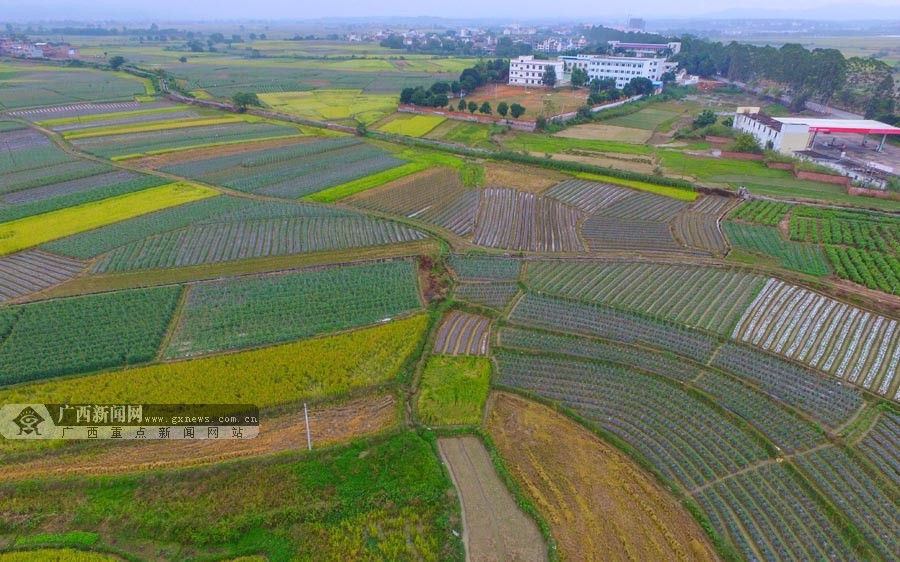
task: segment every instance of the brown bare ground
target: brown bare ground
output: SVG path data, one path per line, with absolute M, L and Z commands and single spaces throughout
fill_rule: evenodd
M 312 137 L 291 138 L 257 141 L 249 141 L 240 143 L 185 150 L 133 159 L 125 160 L 126 164 L 144 169 L 152 169 L 186 162 L 236 154 L 251 151 L 268 149 L 320 140 Z
M 563 559 L 568 560 L 616 561 L 621 560 L 709 561 L 718 559 L 704 532 L 688 512 L 649 475 L 624 454 L 572 420 L 540 404 L 509 393 L 493 393 L 487 418 L 487 428 L 510 471 L 548 522 Z
M 595 123 L 590 123 L 571 127 L 552 135 L 558 137 L 587 140 L 599 140 L 614 141 L 637 144 L 644 144 L 650 139 L 653 133 L 652 131 L 640 129 Z
M 561 88 L 555 91 L 542 86 L 531 87 L 513 86 L 506 84 L 489 84 L 464 97 L 468 101 L 474 101 L 480 106 L 482 102 L 488 101 L 496 113 L 497 103 L 505 101 L 510 105 L 518 103 L 526 108 L 526 113 L 519 118 L 523 121 L 534 121 L 539 114 L 554 115 L 576 111 L 587 102 L 587 89 L 572 90 L 568 88 Z
M 244 457 L 266 455 L 293 450 L 304 450 L 308 447 L 302 405 L 297 412 L 268 419 L 262 416 L 259 437 L 245 440 L 199 441 L 149 441 L 138 443 L 104 442 L 91 449 L 61 450 L 46 453 L 32 460 L 17 462 L 15 467 L 0 467 L 0 481 L 123 473 L 207 464 Z M 310 431 L 314 448 L 349 440 L 388 429 L 398 423 L 398 411 L 396 399 L 392 394 L 379 394 L 338 404 L 319 407 L 313 406 L 309 409 Z
M 487 162 L 485 166 L 485 185 L 489 187 L 511 187 L 521 191 L 540 193 L 560 182 L 570 178 L 570 176 L 550 170 L 506 164 Z
M 547 559 L 547 549 L 536 523 L 522 512 L 497 475 L 487 450 L 478 438 L 470 436 L 451 438 L 443 438 L 438 441 L 441 456 L 449 468 L 454 484 L 459 492 L 463 513 L 464 532 L 463 536 L 468 562 L 539 562 Z

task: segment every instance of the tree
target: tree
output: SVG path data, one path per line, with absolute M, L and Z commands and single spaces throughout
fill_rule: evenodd
M 454 80 L 456 81 L 451 82 L 450 86 L 451 90 L 451 93 L 455 96 L 459 95 L 461 88 L 460 82 L 458 80 Z
M 631 85 L 635 95 L 651 95 L 655 89 L 651 80 L 644 77 L 635 77 L 630 80 L 629 85 Z
M 465 111 L 467 107 L 467 103 L 465 99 L 460 99 L 457 107 L 459 111 Z
M 512 103 L 509 108 L 511 116 L 515 119 L 517 119 L 525 113 L 526 109 L 525 107 L 517 103 Z
M 762 154 L 763 151 L 755 137 L 748 133 L 738 133 L 734 142 L 731 146 L 731 150 L 735 152 L 758 154 Z
M 588 75 L 586 71 L 579 67 L 576 67 L 572 69 L 570 80 L 573 88 L 583 87 L 588 80 Z
M 478 105 L 477 103 L 473 101 L 469 101 L 467 107 L 469 112 L 473 114 L 478 109 Z
M 408 87 L 402 89 L 400 96 L 400 104 L 407 104 L 411 103 L 412 97 L 415 92 L 415 88 Z
M 113 70 L 117 70 L 124 64 L 125 60 L 124 56 L 116 55 L 109 59 L 109 65 Z
M 676 81 L 676 74 L 672 71 L 667 71 L 661 75 L 661 81 L 667 84 L 671 83 Z
M 505 118 L 509 110 L 509 106 L 508 106 L 507 102 L 504 101 L 497 104 L 497 112 L 500 116 Z
M 434 107 L 443 107 L 447 106 L 449 102 L 449 97 L 445 94 L 438 94 L 432 97 L 432 103 Z
M 703 110 L 693 122 L 693 126 L 695 129 L 714 124 L 717 120 L 716 114 L 711 110 Z
M 592 78 L 589 84 L 589 88 L 592 92 L 596 92 L 595 93 L 600 91 L 600 87 L 601 81 L 597 78 Z
M 536 125 L 536 129 L 541 130 L 545 129 L 547 125 L 547 120 L 545 116 L 541 115 L 539 115 L 536 120 L 535 127 Z
M 221 43 L 225 42 L 225 38 L 223 34 L 221 33 L 212 33 L 209 37 L 209 41 L 210 41 L 215 44 L 216 43 Z
M 479 109 L 479 112 L 486 115 L 490 115 L 492 113 L 492 109 L 490 104 L 486 101 L 484 102 L 483 102 Z
M 432 84 L 430 91 L 435 94 L 446 94 L 451 91 L 451 86 L 448 82 L 439 81 Z
M 546 65 L 545 70 L 542 77 L 542 83 L 547 86 L 554 87 L 557 81 L 557 77 L 555 67 L 551 65 Z
M 248 92 L 237 92 L 232 97 L 232 104 L 241 111 L 245 111 L 248 106 L 261 106 L 261 102 L 256 93 Z
M 186 56 L 183 56 L 179 57 L 179 62 L 184 63 L 188 62 L 187 61 L 187 57 Z

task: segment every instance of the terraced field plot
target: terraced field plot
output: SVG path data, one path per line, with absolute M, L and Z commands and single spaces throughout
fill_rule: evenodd
M 222 144 L 289 136 L 299 136 L 299 130 L 292 126 L 262 122 L 233 121 L 222 124 L 151 131 L 115 134 L 73 140 L 72 144 L 77 148 L 94 155 L 109 158 L 135 157 L 214 144 Z
M 819 276 L 829 275 L 829 268 L 821 249 L 817 247 L 784 240 L 778 230 L 770 227 L 757 226 L 738 222 L 724 222 L 723 227 L 734 247 L 777 259 L 782 267 L 788 269 Z
M 53 105 L 48 107 L 10 111 L 10 115 L 24 118 L 30 121 L 52 125 L 54 121 L 71 119 L 77 122 L 83 117 L 92 117 L 105 114 L 119 112 L 127 112 L 165 108 L 171 106 L 163 102 L 140 103 L 135 101 L 126 102 L 92 103 L 78 103 L 62 105 Z
M 829 520 L 810 495 L 804 491 L 787 470 L 777 465 L 769 464 L 712 484 L 695 495 L 709 517 L 716 532 L 731 539 L 748 559 L 788 560 L 823 560 L 831 558 L 848 560 L 860 558 L 843 538 L 837 526 Z
M 633 194 L 633 191 L 617 185 L 600 183 L 583 180 L 574 179 L 561 182 L 548 190 L 545 195 L 559 200 L 575 207 L 589 214 L 593 214 Z
M 212 402 L 219 403 L 239 403 L 250 395 L 261 408 L 298 401 L 317 401 L 345 394 L 355 390 L 395 380 L 406 361 L 421 345 L 428 323 L 426 314 L 341 334 L 230 354 L 222 354 L 190 361 L 178 361 L 0 390 L 4 403 L 25 403 L 29 400 L 41 400 L 47 403 L 89 403 L 93 400 L 103 403 L 137 403 L 142 402 L 167 404 Z M 0 441 L 0 448 L 7 448 L 13 440 Z M 265 365 L 265 376 L 260 375 L 260 365 Z
M 192 356 L 228 349 L 236 349 L 292 340 L 387 320 L 397 315 L 421 308 L 412 267 L 407 260 L 368 265 L 324 269 L 252 278 L 234 279 L 200 284 L 190 288 L 179 323 L 166 352 L 167 358 Z
M 381 150 L 351 137 L 344 137 L 298 144 L 184 163 L 161 168 L 167 172 L 246 192 L 285 198 L 297 198 L 406 163 Z
M 730 334 L 735 324 L 763 287 L 766 279 L 761 276 L 728 269 L 622 262 L 597 262 L 565 263 L 549 261 L 529 262 L 526 278 L 528 286 L 540 292 L 609 305 L 652 315 L 690 326 L 695 326 L 724 335 Z
M 504 249 L 546 252 L 566 252 L 579 251 L 583 248 L 576 231 L 576 224 L 582 216 L 581 211 L 552 199 L 531 193 L 502 188 L 488 188 L 482 191 L 482 200 L 479 206 L 473 240 L 476 244 Z
M 729 214 L 729 219 L 744 221 L 765 226 L 776 227 L 784 217 L 795 206 L 792 204 L 765 200 L 763 199 L 757 199 L 742 203 Z
M 526 560 L 541 562 L 547 559 L 546 546 L 536 525 L 519 508 L 493 469 L 490 456 L 484 446 L 476 437 L 467 436 L 454 438 L 444 438 L 438 441 L 439 450 L 449 469 L 459 493 L 467 528 L 465 534 L 466 550 L 471 560 Z
M 451 169 L 436 169 L 410 176 L 360 194 L 346 200 L 353 205 L 365 209 L 372 209 L 413 218 L 443 227 L 461 236 L 468 236 L 474 228 L 476 212 L 479 196 L 478 191 L 464 188 L 457 172 Z
M 806 364 L 813 368 L 895 400 L 900 400 L 900 380 L 895 376 L 900 365 L 900 333 L 897 329 L 897 321 L 842 303 L 809 290 L 771 278 L 735 327 L 732 334 L 733 338 Z
M 651 377 L 611 363 L 582 361 L 557 356 L 513 353 L 502 351 L 496 354 L 499 384 L 523 389 L 571 408 L 600 427 L 619 436 L 642 453 L 667 477 L 691 489 L 750 466 L 766 457 L 765 451 L 732 422 L 682 390 Z
M 122 100 L 131 100 L 136 95 L 147 93 L 145 85 L 139 78 L 126 74 L 91 70 L 27 64 L 0 63 L 0 71 L 5 76 L 0 91 L 0 110 L 14 110 L 44 106 L 82 102 Z
M 897 449 L 896 444 L 900 439 L 900 414 L 885 411 L 874 426 L 861 442 L 857 446 L 858 450 L 871 462 L 881 470 L 886 477 L 896 485 L 900 485 L 900 450 Z
M 726 255 L 727 245 L 724 235 L 719 228 L 719 220 L 731 205 L 733 200 L 725 197 L 707 196 L 696 201 L 689 207 L 678 214 L 672 224 L 674 234 L 676 239 L 685 246 L 719 256 Z
M 489 257 L 463 256 L 453 256 L 450 260 L 450 265 L 462 281 L 515 281 L 519 278 L 523 261 L 519 260 Z
M 54 240 L 160 210 L 216 196 L 218 192 L 208 188 L 185 183 L 172 183 L 110 198 L 61 209 L 0 224 L 1 239 L 0 244 L 0 254 L 6 254 L 25 249 Z
M 603 123 L 605 124 L 623 127 L 628 127 L 653 131 L 665 122 L 677 117 L 678 113 L 655 107 L 648 107 L 632 114 L 604 120 Z
M 83 262 L 35 250 L 29 250 L 0 258 L 0 301 L 12 300 L 41 290 L 70 279 L 81 273 L 86 268 Z
M 717 556 L 704 533 L 683 507 L 647 473 L 642 470 L 627 456 L 575 422 L 547 407 L 508 393 L 493 393 L 487 428 L 503 459 L 519 484 L 549 523 L 561 556 L 568 560 L 623 560 L 630 556 L 640 560 L 716 560 Z
M 488 317 L 466 313 L 459 311 L 453 311 L 443 319 L 436 335 L 433 353 L 449 355 L 487 355 L 489 350 L 490 321 Z
M 260 94 L 261 101 L 274 110 L 311 119 L 322 120 L 353 120 L 365 125 L 373 124 L 396 110 L 397 101 L 395 95 L 372 94 L 356 89 L 316 89 L 309 91 L 277 92 Z
M 518 293 L 520 287 L 515 283 L 463 283 L 457 287 L 455 295 L 458 299 L 503 311 Z
M 164 287 L 152 289 L 120 292 L 52 300 L 0 309 L 0 319 L 6 336 L 0 344 L 0 384 L 9 384 L 67 374 L 76 373 L 149 361 L 157 354 L 180 293 L 180 287 Z

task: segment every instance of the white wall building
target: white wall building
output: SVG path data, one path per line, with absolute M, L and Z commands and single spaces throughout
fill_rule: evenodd
M 539 86 L 543 85 L 543 77 L 544 73 L 548 67 L 553 67 L 556 73 L 557 79 L 556 86 L 568 84 L 568 74 L 564 73 L 564 64 L 560 57 L 556 60 L 536 60 L 534 56 L 521 56 L 510 61 L 509 82 L 510 85 L 530 86 Z
M 617 57 L 601 55 L 578 55 L 574 57 L 564 56 L 559 58 L 566 66 L 567 79 L 573 68 L 578 67 L 586 71 L 590 79 L 598 78 L 599 79 L 612 78 L 616 80 L 616 87 L 621 89 L 635 77 L 642 77 L 647 78 L 656 83 L 660 82 L 663 74 L 676 68 L 678 64 L 661 58 Z
M 618 49 L 638 55 L 655 56 L 659 56 L 663 55 L 665 51 L 670 51 L 671 55 L 678 54 L 681 50 L 682 42 L 671 42 L 662 44 L 646 43 L 634 43 L 615 41 L 607 41 L 612 49 Z

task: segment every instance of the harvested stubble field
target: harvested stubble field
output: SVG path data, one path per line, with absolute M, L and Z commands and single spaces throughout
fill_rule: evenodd
M 618 126 L 609 124 L 603 123 L 593 123 L 574 126 L 554 134 L 557 137 L 587 140 L 595 140 L 612 141 L 637 144 L 643 144 L 647 142 L 653 134 L 652 129 L 637 128 L 625 126 Z
M 263 416 L 258 437 L 244 441 L 178 440 L 170 442 L 156 440 L 137 443 L 100 444 L 88 450 L 70 447 L 58 447 L 51 451 L 43 451 L 40 457 L 15 461 L 15 469 L 0 470 L 0 481 L 19 481 L 45 478 L 132 473 L 209 464 L 246 457 L 267 455 L 307 449 L 307 432 L 301 404 L 296 412 Z M 398 403 L 393 394 L 375 394 L 336 404 L 313 405 L 308 408 L 310 436 L 315 449 L 383 432 L 397 425 Z M 5 465 L 0 456 L 0 467 Z
M 568 179 L 567 175 L 559 172 L 533 167 L 493 162 L 485 162 L 484 185 L 492 187 L 512 186 L 521 191 L 541 193 L 555 185 Z
M 577 423 L 545 406 L 508 393 L 493 393 L 490 402 L 491 408 L 487 418 L 487 429 L 514 478 L 548 521 L 562 557 L 566 560 L 718 560 L 717 556 L 705 533 L 678 501 L 626 456 Z

